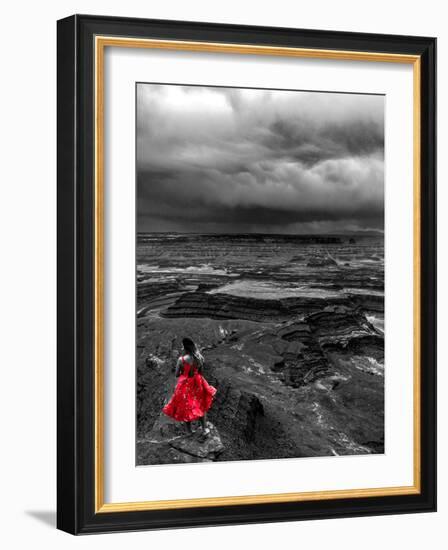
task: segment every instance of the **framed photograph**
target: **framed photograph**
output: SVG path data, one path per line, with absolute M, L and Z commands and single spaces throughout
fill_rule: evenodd
M 435 511 L 436 505 L 436 375 L 435 94 L 436 38 L 74 15 L 58 23 L 58 528 L 73 534 Z

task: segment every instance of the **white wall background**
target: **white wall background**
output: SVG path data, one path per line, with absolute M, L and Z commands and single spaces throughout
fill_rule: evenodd
M 0 540 L 5 549 L 35 545 L 48 548 L 117 548 L 137 546 L 188 549 L 209 547 L 217 550 L 248 545 L 262 549 L 285 544 L 294 548 L 372 549 L 402 547 L 410 550 L 425 547 L 433 549 L 445 548 L 448 511 L 447 439 L 448 403 L 443 394 L 448 382 L 444 344 L 448 323 L 447 316 L 439 313 L 439 513 L 427 514 L 166 531 L 73 537 L 55 530 L 55 385 L 56 301 L 55 297 L 56 203 L 56 19 L 75 13 L 81 13 L 327 29 L 353 31 L 438 36 L 439 152 L 447 150 L 448 39 L 443 2 L 438 0 L 414 1 L 315 0 L 311 2 L 238 0 L 215 2 L 204 0 L 149 2 L 107 0 L 36 2 L 15 0 L 2 9 L 0 131 L 2 157 L 0 164 L 0 401 Z M 448 279 L 448 261 L 444 236 L 448 234 L 448 216 L 443 215 L 448 203 L 446 154 L 439 154 L 439 281 Z M 447 285 L 439 285 L 439 312 L 448 308 Z

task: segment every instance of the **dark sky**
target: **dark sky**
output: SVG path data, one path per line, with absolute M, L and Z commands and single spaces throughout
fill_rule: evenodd
M 383 229 L 384 193 L 384 96 L 144 84 L 137 84 L 137 199 L 138 231 L 220 232 L 300 233 L 323 233 Z

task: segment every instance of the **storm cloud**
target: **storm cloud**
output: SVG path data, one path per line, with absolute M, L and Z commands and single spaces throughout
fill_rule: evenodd
M 140 83 L 137 87 L 137 201 L 138 231 L 224 232 L 321 233 L 383 229 L 384 193 L 384 96 L 370 95 L 148 84 Z

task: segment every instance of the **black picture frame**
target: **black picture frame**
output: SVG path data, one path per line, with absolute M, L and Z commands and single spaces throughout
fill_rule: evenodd
M 436 38 L 203 23 L 75 15 L 57 22 L 57 82 L 58 104 L 57 108 L 58 252 L 57 423 L 58 450 L 57 461 L 57 528 L 73 534 L 314 519 L 436 511 L 436 124 Z M 95 511 L 95 397 L 94 356 L 95 300 L 94 289 L 95 267 L 95 208 L 94 185 L 95 162 L 94 91 L 94 40 L 97 35 L 236 44 L 414 55 L 420 57 L 421 77 L 420 91 L 421 103 L 420 148 L 421 206 L 420 337 L 421 341 L 420 398 L 421 485 L 419 494 L 362 497 L 169 509 L 102 512 Z

